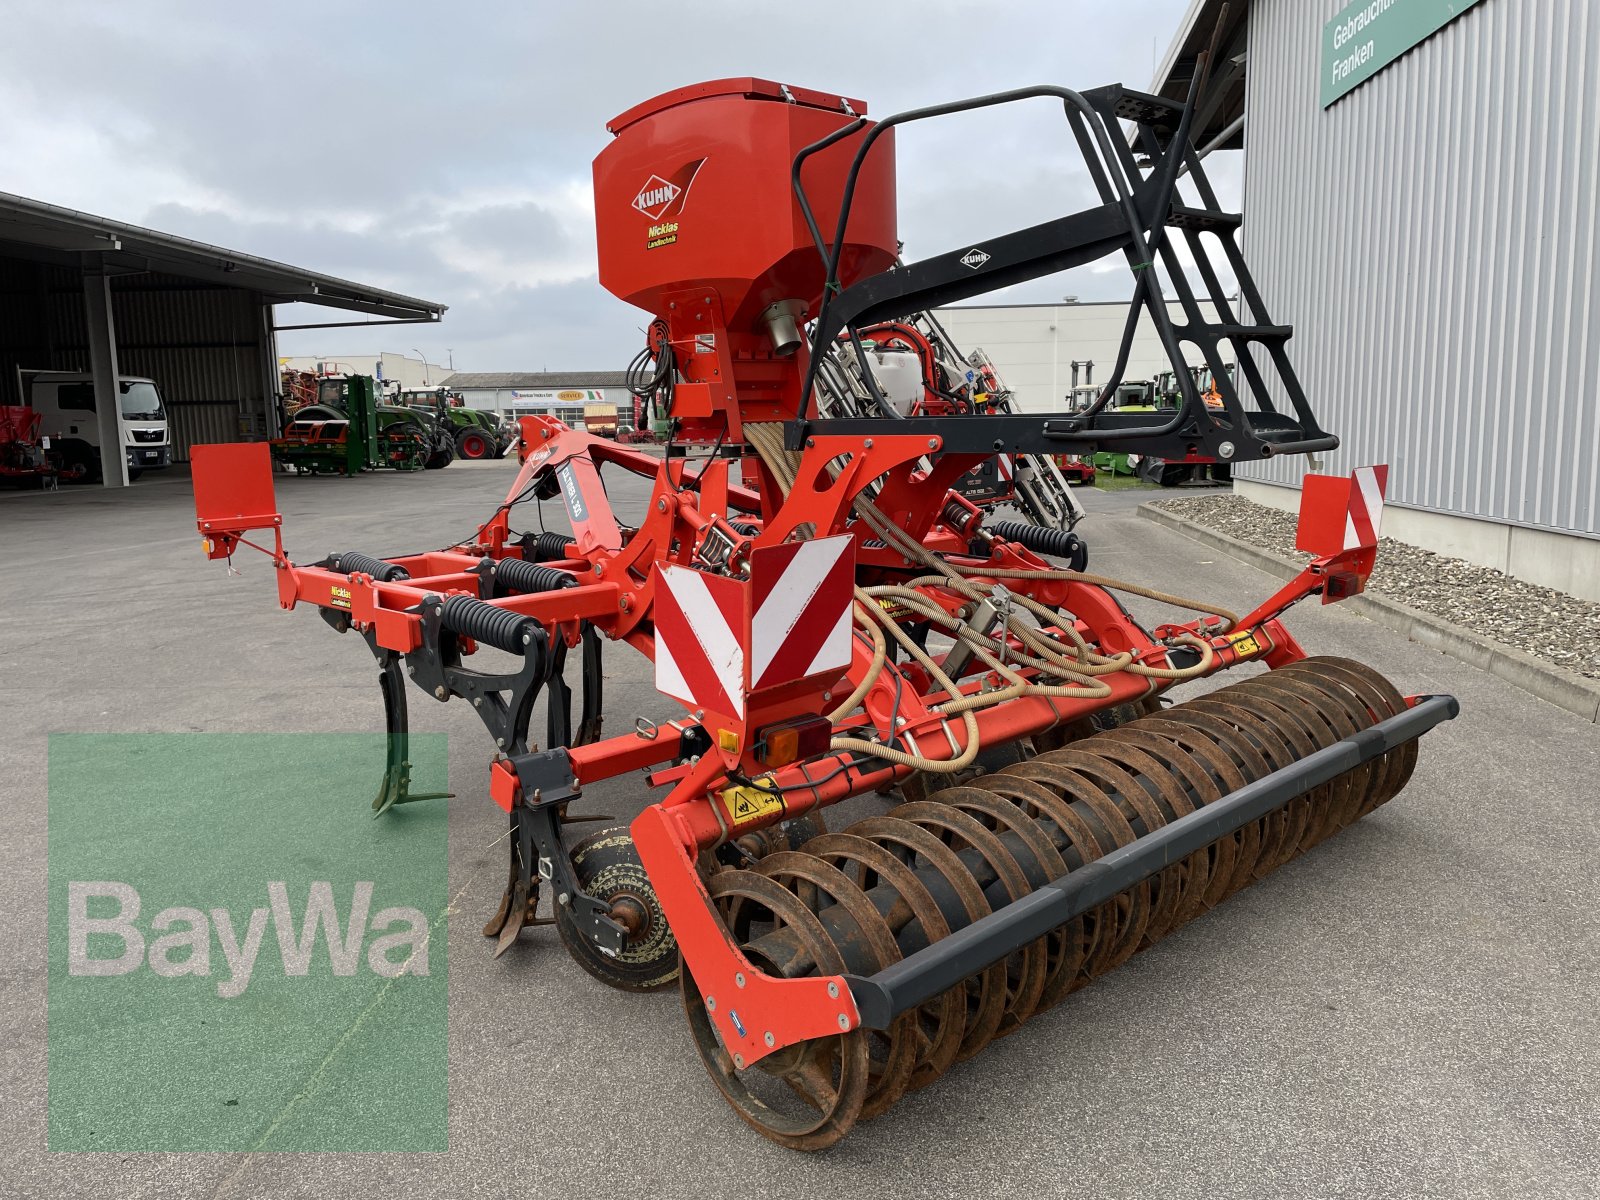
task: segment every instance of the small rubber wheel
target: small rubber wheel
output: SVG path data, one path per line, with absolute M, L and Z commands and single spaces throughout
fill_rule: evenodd
M 468 429 L 462 432 L 458 438 L 457 445 L 459 456 L 469 460 L 481 460 L 490 457 L 492 450 L 488 437 L 480 431 Z
M 625 826 L 609 826 L 577 843 L 569 853 L 580 889 L 600 902 L 610 904 L 621 923 L 630 929 L 629 942 L 617 958 L 601 952 L 578 928 L 568 905 L 555 904 L 556 929 L 567 951 L 586 972 L 607 985 L 624 991 L 647 992 L 669 987 L 677 980 L 679 967 L 678 946 Z
M 80 449 L 73 448 L 65 452 L 63 464 L 59 474 L 61 481 L 69 483 L 78 483 L 93 482 L 98 474 L 98 464 Z

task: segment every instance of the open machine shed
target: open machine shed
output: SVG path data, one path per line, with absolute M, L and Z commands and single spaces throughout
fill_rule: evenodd
M 19 403 L 20 369 L 88 371 L 94 373 L 100 413 L 117 412 L 110 399 L 117 374 L 156 379 L 166 402 L 175 461 L 185 461 L 193 444 L 265 437 L 274 426 L 278 387 L 275 336 L 279 329 L 438 321 L 446 306 L 305 269 L 0 192 L 0 404 Z M 364 314 L 365 320 L 277 326 L 274 305 L 300 303 Z M 122 483 L 121 471 L 106 471 L 108 487 Z

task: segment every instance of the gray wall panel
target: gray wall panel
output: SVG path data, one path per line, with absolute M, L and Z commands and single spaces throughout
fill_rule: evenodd
M 1251 15 L 1245 192 L 1245 251 L 1274 318 L 1297 326 L 1290 352 L 1324 423 L 1345 440 L 1328 469 L 1390 461 L 1392 501 L 1410 506 L 1600 536 L 1600 307 L 1594 299 L 1600 250 L 1600 7 L 1585 0 L 1485 0 L 1325 111 L 1319 105 L 1320 31 L 1345 0 L 1254 0 Z M 1244 477 L 1296 484 L 1307 463 L 1294 459 L 1240 468 Z

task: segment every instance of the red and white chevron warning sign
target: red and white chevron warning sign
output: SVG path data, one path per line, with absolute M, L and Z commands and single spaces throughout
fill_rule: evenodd
M 1300 550 L 1321 556 L 1352 550 L 1376 547 L 1379 539 L 1388 475 L 1388 465 L 1358 467 L 1348 476 L 1305 475 L 1296 544 Z
M 658 564 L 654 617 L 656 633 L 656 689 L 690 706 L 742 719 L 749 694 L 816 676 L 841 673 L 852 656 L 851 610 L 854 582 L 853 539 L 842 536 L 761 548 L 752 553 L 749 581 L 713 575 L 675 564 Z
M 736 717 L 744 715 L 746 661 L 742 635 L 746 625 L 747 585 L 735 579 L 711 575 L 691 568 L 659 563 L 653 613 L 656 633 L 655 678 L 657 690 L 690 706 Z

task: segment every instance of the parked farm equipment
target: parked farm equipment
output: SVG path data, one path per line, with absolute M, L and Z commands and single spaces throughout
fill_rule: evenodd
M 1300 539 L 1313 561 L 1273 595 L 1245 613 L 1059 565 L 1061 531 L 994 523 L 950 485 L 989 455 L 1120 452 L 1242 461 L 1333 450 L 1290 366 L 1287 328 L 1239 321 L 1214 274 L 1201 272 L 1218 318 L 1209 320 L 1182 266 L 1213 233 L 1253 314 L 1266 311 L 1188 138 L 1192 108 L 1114 86 L 1082 93 L 1042 85 L 869 122 L 860 101 L 744 77 L 681 89 L 624 112 L 594 167 L 601 284 L 655 316 L 649 395 L 673 426 L 666 459 L 538 417 L 524 418 L 518 479 L 471 540 L 452 548 L 382 559 L 348 550 L 302 566 L 286 557 L 264 447 L 195 447 L 196 516 L 211 558 L 230 557 L 253 530 L 270 529 L 280 606 L 315 605 L 334 629 L 356 631 L 377 658 L 391 751 L 374 809 L 420 800 L 408 788 L 406 679 L 434 698 L 469 701 L 496 745 L 487 790 L 509 820 L 507 891 L 484 931 L 504 952 L 548 899 L 559 939 L 586 972 L 623 990 L 679 985 L 694 1043 L 715 1085 L 741 1119 L 785 1147 L 822 1149 L 1089 982 L 1392 798 L 1412 775 L 1419 736 L 1458 711 L 1450 696 L 1404 696 L 1373 669 L 1345 660 L 1307 656 L 1282 621 L 1293 604 L 1360 593 L 1374 563 L 1384 469 L 1306 479 Z M 1218 363 L 1226 343 L 1249 392 L 1218 375 L 1221 408 L 1209 407 L 1189 380 L 1171 411 L 1116 412 L 1101 397 L 1081 412 L 819 417 L 813 387 L 840 338 L 1008 285 L 1119 254 L 1131 269 L 1134 295 L 1177 368 L 1187 343 Z M 894 131 L 948 113 L 1028 100 L 1063 110 L 1100 203 L 1086 210 L 896 268 Z M 684 706 L 678 719 L 603 733 L 603 641 L 624 641 L 653 660 L 657 689 Z M 643 771 L 664 794 L 632 821 L 568 844 L 569 807 L 588 787 Z M 519 505 L 560 496 L 573 534 L 513 535 Z M 1271 669 L 1168 708 L 1169 689 L 1242 664 Z M 649 482 L 639 511 L 616 513 L 601 478 L 623 473 Z M 826 807 L 876 793 L 888 810 L 825 832 Z M 1153 627 L 1134 619 L 1120 595 L 1178 611 Z M 563 677 L 569 651 L 581 657 L 582 708 Z M 529 737 L 538 696 L 549 700 L 543 750 Z M 1162 298 L 1158 262 L 1181 315 Z M 1269 372 L 1287 403 L 1270 403 Z
M 816 397 L 818 417 L 936 417 L 967 418 L 1017 414 L 1020 410 L 992 360 L 980 348 L 963 355 L 934 313 L 923 312 L 844 334 L 818 362 Z M 1012 503 L 1030 523 L 1052 530 L 1071 530 L 1084 513 L 1052 455 L 996 452 L 953 482 L 952 490 L 983 508 Z
M 406 471 L 443 468 L 454 458 L 454 443 L 450 428 L 431 414 L 378 403 L 375 381 L 368 375 L 320 378 L 316 402 L 297 406 L 285 424 L 281 436 L 270 441 L 272 458 L 299 473 L 355 475 L 363 471 L 384 468 Z
M 469 460 L 478 460 L 504 457 L 513 440 L 496 413 L 465 407 L 461 393 L 451 393 L 442 387 L 436 389 L 406 390 L 396 396 L 400 404 L 415 411 L 428 413 L 442 430 L 446 430 L 453 441 L 454 456 Z
M 1170 459 L 1152 455 L 1144 455 L 1132 467 L 1140 479 L 1163 487 L 1206 486 L 1231 483 L 1231 466 L 1227 461 L 1203 455 L 1189 454 L 1182 458 Z M 1151 388 L 1151 401 L 1159 408 L 1176 408 L 1180 398 L 1177 371 L 1166 371 L 1156 375 Z M 1187 374 L 1207 405 L 1218 409 L 1222 408 L 1221 395 L 1209 367 L 1188 367 Z M 1230 363 L 1226 369 L 1231 373 L 1232 367 Z
M 35 484 L 50 486 L 56 480 L 58 465 L 52 462 L 41 434 L 41 417 L 33 408 L 25 405 L 0 405 L 0 482 L 16 485 Z

